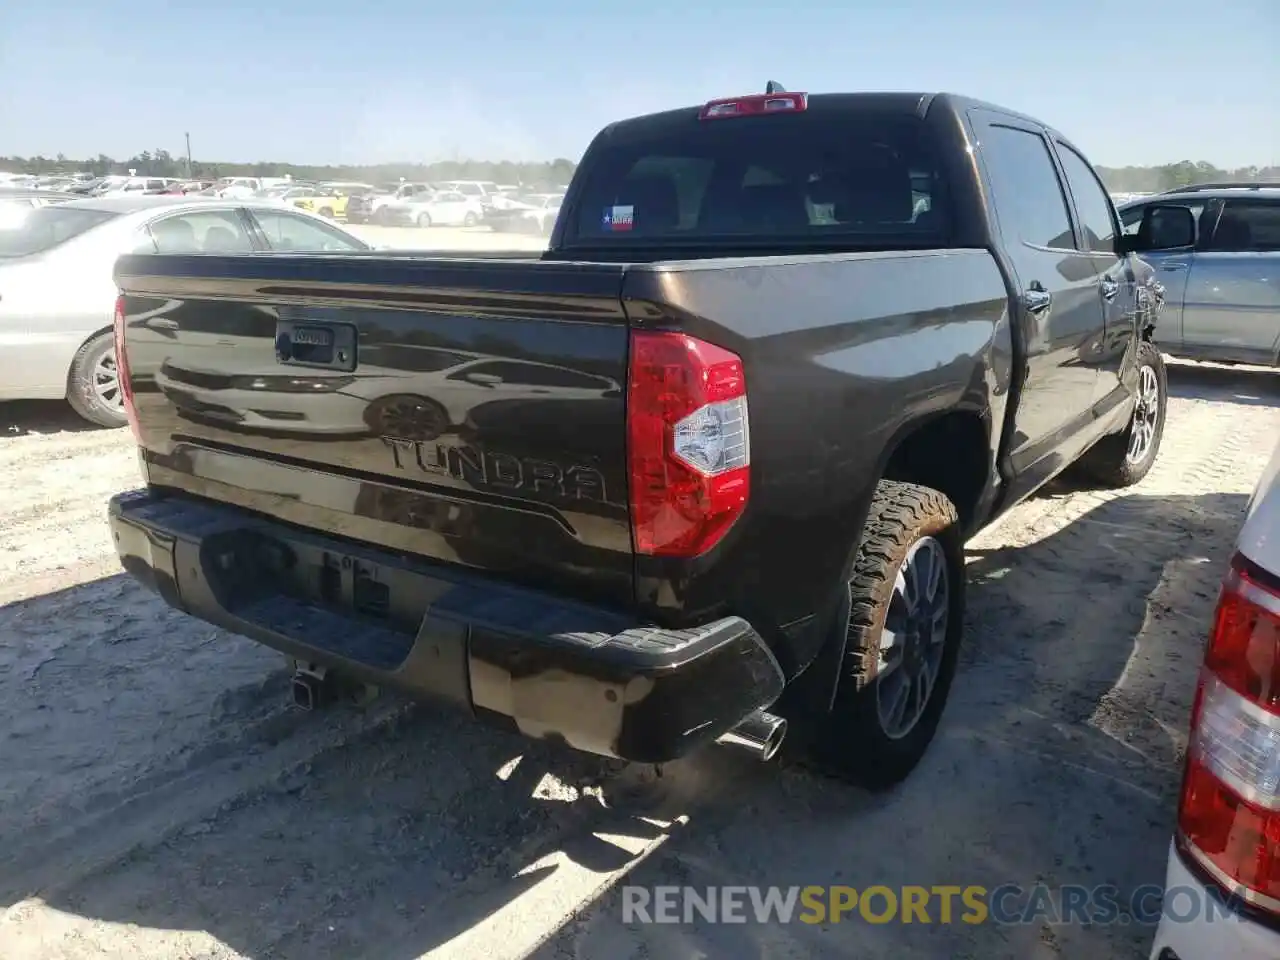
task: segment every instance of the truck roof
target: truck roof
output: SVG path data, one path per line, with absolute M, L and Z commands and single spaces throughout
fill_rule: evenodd
M 853 93 L 808 93 L 808 111 L 813 112 L 844 112 L 854 109 L 866 111 L 916 115 L 923 118 L 935 107 L 957 115 L 974 108 L 1000 113 L 1045 128 L 1065 140 L 1070 140 L 1039 119 L 999 105 L 961 94 L 942 92 L 857 92 Z M 684 121 L 696 116 L 704 105 L 698 104 L 622 120 L 609 125 L 604 131 L 617 131 L 641 135 L 678 121 Z

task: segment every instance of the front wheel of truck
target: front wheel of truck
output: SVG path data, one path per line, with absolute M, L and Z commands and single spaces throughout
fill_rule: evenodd
M 1133 413 L 1122 432 L 1103 438 L 1083 455 L 1076 466 L 1082 476 L 1099 485 L 1115 488 L 1131 486 L 1141 481 L 1151 469 L 1158 456 L 1166 420 L 1168 395 L 1167 372 L 1161 353 L 1153 343 L 1140 341 L 1137 347 L 1137 386 Z
M 811 747 L 814 761 L 827 772 L 871 789 L 888 789 L 903 780 L 919 764 L 934 736 L 950 690 L 963 629 L 965 577 L 962 538 L 956 508 L 946 496 L 930 487 L 883 480 L 877 486 L 848 582 L 849 602 L 844 654 L 832 709 L 822 719 Z

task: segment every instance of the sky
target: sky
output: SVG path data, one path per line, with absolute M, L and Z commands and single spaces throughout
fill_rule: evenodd
M 1227 167 L 1280 163 L 1280 0 L 1162 0 L 1139 3 L 1093 0 L 825 0 L 698 0 L 507 0 L 363 0 L 297 0 L 193 2 L 189 0 L 0 0 L 0 155 L 129 156 L 159 147 L 181 156 L 187 132 L 196 160 L 355 164 L 401 161 L 578 159 L 596 130 L 615 119 L 741 93 L 762 92 L 768 79 L 796 91 L 910 90 L 960 92 L 1034 115 L 1072 138 L 1100 166 L 1149 165 L 1192 159 Z

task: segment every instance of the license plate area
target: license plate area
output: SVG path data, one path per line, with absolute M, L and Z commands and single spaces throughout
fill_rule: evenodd
M 391 610 L 391 590 L 378 565 L 350 556 L 325 551 L 322 557 L 318 587 L 319 599 L 327 606 L 348 610 L 362 616 L 383 620 L 389 617 Z
M 357 332 L 354 326 L 347 324 L 300 320 L 282 320 L 277 323 L 275 342 L 276 361 L 286 365 L 352 372 L 356 367 Z
M 341 551 L 303 539 L 286 540 L 243 529 L 209 536 L 201 546 L 201 567 L 224 608 L 234 612 L 273 597 L 287 598 L 392 631 L 415 634 L 430 603 L 448 590 L 451 584 L 396 565 L 389 566 L 358 552 Z

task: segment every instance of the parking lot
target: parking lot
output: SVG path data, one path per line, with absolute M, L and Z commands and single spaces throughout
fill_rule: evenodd
M 1143 958 L 1153 929 L 1124 919 L 1110 926 L 868 924 L 855 916 L 838 925 L 624 925 L 619 884 L 684 885 L 1114 883 L 1126 890 L 1162 882 L 1189 701 L 1215 593 L 1247 497 L 1280 428 L 1280 383 L 1273 372 L 1174 363 L 1163 455 L 1142 485 L 1113 494 L 1054 485 L 970 544 L 970 625 L 960 673 L 938 740 L 916 774 L 894 794 L 874 798 L 791 765 L 766 766 L 717 750 L 662 769 L 620 767 L 483 728 L 445 709 L 384 697 L 370 706 L 305 714 L 288 705 L 288 672 L 278 655 L 170 610 L 118 570 L 103 518 L 106 497 L 139 481 L 129 432 L 87 429 L 58 404 L 0 404 L 0 482 L 8 493 L 0 541 L 0 954 L 5 958 L 339 958 L 492 957 L 589 958 L 1013 956 Z M 426 230 L 432 245 L 464 240 Z

